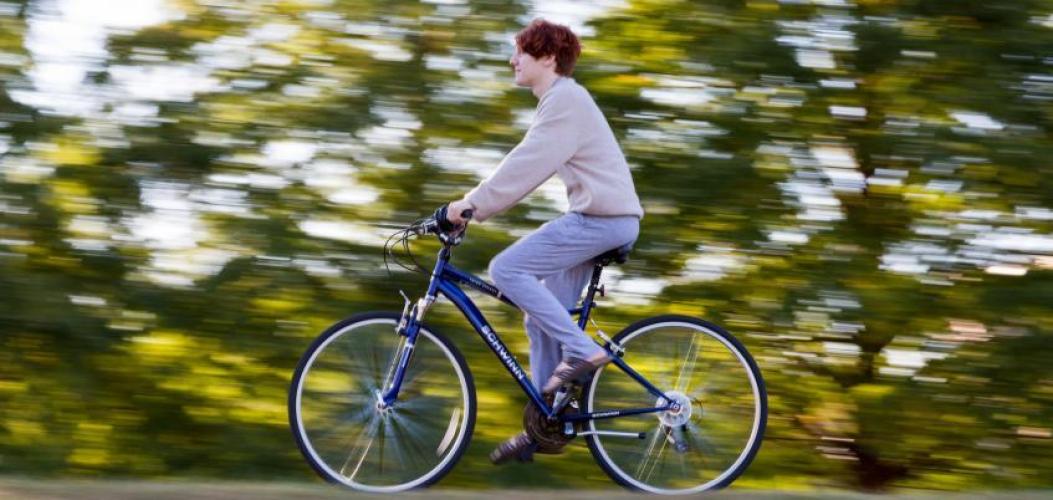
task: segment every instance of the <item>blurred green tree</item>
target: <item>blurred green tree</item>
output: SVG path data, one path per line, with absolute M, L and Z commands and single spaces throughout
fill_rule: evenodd
M 423 278 L 403 271 L 385 272 L 380 248 L 385 236 L 473 186 L 521 138 L 537 101 L 512 85 L 507 63 L 513 34 L 536 12 L 520 2 L 411 2 L 407 1 L 225 2 L 182 0 L 137 16 L 132 27 L 49 2 L 0 2 L 0 415 L 0 472 L 33 474 L 184 475 L 272 478 L 308 475 L 286 430 L 284 399 L 291 370 L 312 336 L 350 312 L 400 307 L 397 290 L 419 293 Z M 767 376 L 772 407 L 768 439 L 742 486 L 971 489 L 1049 487 L 1053 377 L 1049 370 L 1053 187 L 1049 1 L 978 2 L 912 1 L 645 0 L 598 8 L 582 26 L 585 51 L 574 76 L 592 92 L 622 143 L 648 214 L 631 263 L 610 272 L 615 297 L 597 315 L 606 330 L 661 311 L 693 314 L 724 324 L 746 342 Z M 609 484 L 580 447 L 529 468 L 491 469 L 484 456 L 511 431 L 524 400 L 453 310 L 440 306 L 430 316 L 469 356 L 482 397 L 476 443 L 444 485 L 601 487 Z M 475 227 L 455 258 L 466 268 L 481 273 L 495 252 L 562 209 L 559 183 L 547 185 L 495 222 Z M 519 314 L 490 303 L 484 309 L 513 348 L 525 352 Z M 62 55 L 46 49 L 64 31 L 99 33 Z M 48 84 L 64 71 L 77 77 L 60 88 Z M 415 250 L 424 257 L 436 247 L 420 242 Z

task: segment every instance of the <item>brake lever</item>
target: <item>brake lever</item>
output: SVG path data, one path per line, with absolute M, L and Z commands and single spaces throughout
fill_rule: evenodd
M 437 229 L 439 229 L 439 224 L 434 220 L 429 220 L 416 227 L 415 234 L 419 236 L 433 233 L 438 232 Z

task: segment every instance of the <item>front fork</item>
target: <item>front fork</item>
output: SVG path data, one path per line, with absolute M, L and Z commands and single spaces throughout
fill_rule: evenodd
M 398 346 L 395 350 L 382 388 L 377 390 L 377 407 L 382 410 L 388 408 L 395 402 L 403 381 L 408 366 L 412 356 L 424 316 L 436 299 L 435 295 L 428 294 L 414 303 L 400 290 L 405 302 L 401 316 L 395 330 L 400 337 Z

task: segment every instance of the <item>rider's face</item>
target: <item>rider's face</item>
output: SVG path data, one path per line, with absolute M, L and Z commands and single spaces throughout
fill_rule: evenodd
M 554 60 L 554 56 L 548 56 L 538 59 L 523 51 L 517 44 L 514 56 L 510 58 L 509 62 L 512 66 L 515 74 L 515 83 L 520 86 L 533 86 L 546 71 L 552 71 Z

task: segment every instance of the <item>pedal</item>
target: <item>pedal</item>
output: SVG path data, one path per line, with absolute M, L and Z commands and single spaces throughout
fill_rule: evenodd
M 568 389 L 568 385 L 564 385 L 559 388 L 555 394 L 553 402 L 553 417 L 550 417 L 550 420 L 555 420 L 556 417 L 571 400 L 570 396 L 570 390 Z

